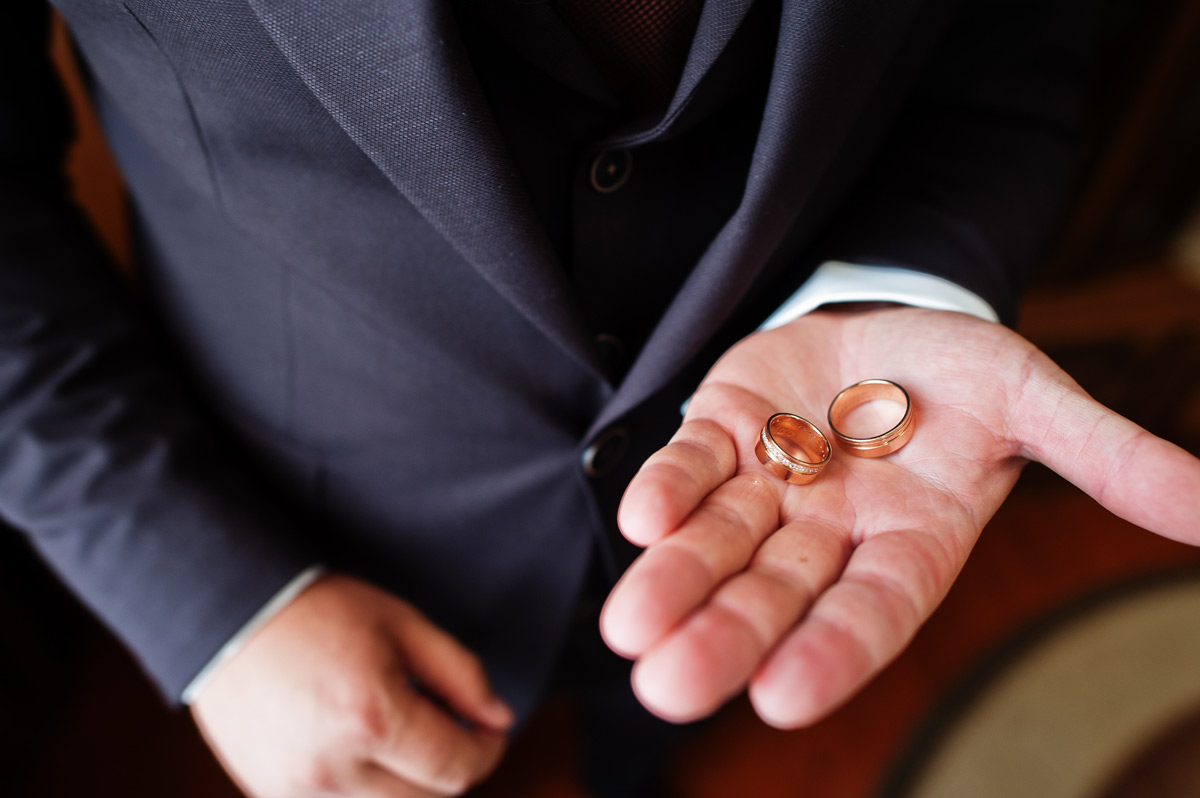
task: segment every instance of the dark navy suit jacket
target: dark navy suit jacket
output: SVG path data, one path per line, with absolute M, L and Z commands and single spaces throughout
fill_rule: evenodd
M 1011 318 L 1021 278 L 1049 224 L 1070 161 L 1079 73 L 1073 14 L 1047 2 L 905 0 L 710 0 L 677 94 L 661 124 L 604 128 L 577 72 L 552 73 L 562 41 L 546 34 L 546 64 L 526 41 L 517 59 L 489 49 L 488 23 L 461 26 L 449 2 L 425 0 L 54 0 L 77 40 L 111 144 L 127 180 L 138 229 L 140 266 L 134 291 L 116 277 L 66 197 L 58 166 L 68 129 L 41 52 L 42 4 L 18 0 L 0 35 L 6 79 L 0 101 L 0 517 L 24 531 L 67 581 L 127 642 L 169 696 L 178 692 L 244 621 L 303 567 L 317 561 L 369 578 L 411 600 L 482 655 L 501 694 L 526 709 L 550 670 L 590 559 L 614 576 L 628 558 L 613 529 L 616 501 L 635 468 L 679 423 L 678 407 L 719 353 L 757 325 L 824 258 L 918 269 L 954 279 Z M 586 165 L 603 148 L 627 148 L 635 159 L 632 181 L 605 204 L 587 188 Z M 594 336 L 641 313 L 623 365 L 607 362 Z M 615 440 L 598 475 L 585 475 L 580 458 L 597 439 Z M 524 31 L 536 30 L 537 4 L 498 1 Z M 537 108 L 522 116 L 521 70 L 538 71 Z

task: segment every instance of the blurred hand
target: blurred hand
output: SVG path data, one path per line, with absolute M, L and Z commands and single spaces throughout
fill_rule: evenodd
M 664 718 L 683 722 L 705 716 L 747 686 L 754 708 L 766 722 L 786 729 L 815 722 L 844 702 L 900 652 L 945 595 L 987 521 L 1008 494 L 1027 459 L 1043 462 L 1120 516 L 1157 533 L 1200 544 L 1200 461 L 1097 404 L 1043 354 L 1011 330 L 960 314 L 904 307 L 860 312 L 819 312 L 741 341 L 717 363 L 693 397 L 679 432 L 634 476 L 617 516 L 625 537 L 647 548 L 614 589 L 602 613 L 601 630 L 612 649 L 635 660 L 633 686 L 646 707 Z M 802 415 L 827 433 L 826 408 L 842 388 L 870 377 L 890 379 L 907 388 L 918 412 L 914 437 L 904 449 L 879 459 L 857 458 L 834 443 L 833 461 L 811 485 L 790 485 L 764 471 L 753 448 L 765 420 L 776 411 Z
M 253 798 L 305 798 L 309 796 L 350 796 L 360 798 L 457 795 L 490 774 L 502 755 L 513 713 L 492 692 L 478 660 L 408 604 L 363 582 L 332 574 L 317 581 L 253 636 L 243 649 L 219 669 L 191 707 L 199 728 L 229 773 Z

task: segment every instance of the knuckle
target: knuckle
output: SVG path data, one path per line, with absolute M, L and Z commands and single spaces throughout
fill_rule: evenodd
M 294 773 L 292 789 L 280 795 L 286 795 L 336 792 L 340 785 L 336 770 L 328 761 L 317 758 L 308 761 L 299 766 Z
M 353 701 L 345 714 L 344 723 L 344 733 L 350 742 L 361 748 L 372 749 L 386 741 L 388 737 L 393 711 L 383 705 L 372 697 L 362 697 Z

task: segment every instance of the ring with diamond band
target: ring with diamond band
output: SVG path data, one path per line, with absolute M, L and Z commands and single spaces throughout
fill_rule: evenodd
M 883 379 L 871 379 L 859 382 L 841 391 L 833 401 L 828 412 L 828 421 L 834 437 L 852 455 L 871 458 L 883 456 L 899 450 L 911 439 L 915 428 L 915 412 L 909 395 L 905 389 L 897 383 Z M 882 433 L 869 437 L 853 437 L 842 432 L 847 416 L 858 407 L 876 400 L 886 400 L 902 406 L 902 415 L 895 424 Z
M 832 448 L 828 440 L 814 424 L 799 416 L 788 413 L 776 413 L 770 417 L 762 429 L 755 446 L 756 456 L 769 472 L 787 482 L 798 485 L 812 482 L 826 466 L 831 458 Z

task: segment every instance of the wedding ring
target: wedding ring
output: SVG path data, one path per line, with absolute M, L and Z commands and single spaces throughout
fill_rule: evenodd
M 915 428 L 915 413 L 908 392 L 897 383 L 883 379 L 872 379 L 859 382 L 841 391 L 833 401 L 828 412 L 828 420 L 833 435 L 850 454 L 861 457 L 880 457 L 899 450 L 909 441 Z M 841 429 L 849 413 L 863 404 L 876 400 L 888 400 L 903 406 L 903 415 L 896 424 L 881 434 L 870 437 L 854 437 L 844 434 Z
M 813 481 L 830 460 L 832 448 L 829 442 L 817 427 L 805 419 L 790 413 L 778 413 L 771 416 L 763 427 L 755 447 L 756 456 L 770 473 L 792 484 L 806 484 Z

